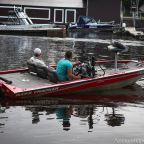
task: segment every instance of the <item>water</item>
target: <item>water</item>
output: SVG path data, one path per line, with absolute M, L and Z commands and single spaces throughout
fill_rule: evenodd
M 143 104 L 125 103 L 126 102 L 116 103 L 104 103 L 106 104 L 96 102 L 90 103 L 81 103 L 80 101 L 76 103 L 68 102 L 70 101 L 65 102 L 58 99 L 49 99 L 45 100 L 33 101 L 35 102 L 18 101 L 8 106 L 8 101 L 5 107 L 3 104 L 3 110 L 0 114 L 0 138 L 2 143 L 5 144 L 13 143 L 17 144 L 21 143 L 24 144 L 28 143 L 33 144 L 38 144 L 40 143 L 45 144 L 50 143 L 55 144 L 62 143 L 66 143 L 77 144 L 75 143 L 85 144 L 89 143 L 93 144 L 95 143 L 106 144 L 143 144 L 144 140 L 143 127 L 144 125 Z
M 3 99 L 0 100 L 0 140 L 2 144 L 10 144 L 8 143 L 23 144 L 56 144 L 61 143 L 78 144 L 88 144 L 86 143 L 95 144 L 95 143 L 102 144 L 144 144 L 144 135 L 143 131 L 144 123 L 144 82 L 142 79 L 134 86 L 117 90 L 94 93 L 83 93 L 79 95 L 69 95 L 56 98 L 48 98 L 36 100 L 15 100 L 15 101 Z M 102 58 L 113 59 L 115 55 L 106 48 L 110 43 L 112 36 L 100 35 L 83 35 L 84 37 L 76 34 L 67 38 L 32 37 L 24 36 L 10 36 L 0 35 L 0 69 L 3 70 L 19 68 L 26 66 L 26 61 L 32 56 L 34 47 L 38 47 L 41 48 L 43 53 L 43 57 L 47 64 L 50 63 L 56 63 L 64 54 L 66 50 L 72 50 L 75 56 L 79 57 L 81 59 L 85 59 L 89 53 L 93 53 L 97 59 Z M 144 52 L 144 42 L 131 39 L 120 39 L 117 37 L 113 37 L 113 39 L 119 40 L 123 43 L 129 46 L 129 52 L 119 56 L 119 58 L 134 59 L 143 58 Z M 73 38 L 78 37 L 80 38 Z
M 96 58 L 102 58 L 106 56 L 106 57 L 110 59 L 114 59 L 114 53 L 108 50 L 107 46 L 110 44 L 111 40 L 111 36 L 107 37 L 106 37 L 104 33 L 104 38 L 103 40 L 101 34 L 100 36 L 96 38 L 92 38 L 88 36 L 85 38 L 58 38 L 38 37 L 17 36 L 6 36 L 4 35 L 0 36 L 0 42 L 1 46 L 0 51 L 0 62 L 1 60 L 0 66 L 1 70 L 11 69 L 16 68 L 18 68 L 26 66 L 26 62 L 33 54 L 33 52 L 34 48 L 38 47 L 42 49 L 43 54 L 43 58 L 47 64 L 51 63 L 55 63 L 62 57 L 63 57 L 66 50 L 71 50 L 73 51 L 75 56 L 81 57 L 80 61 L 83 58 L 87 58 L 89 53 L 93 53 Z M 142 41 L 130 40 L 129 39 L 125 40 L 116 38 L 116 40 L 118 40 L 124 44 L 129 46 L 129 52 L 125 54 L 121 55 L 121 57 L 126 58 L 136 59 L 141 56 L 144 57 L 144 42 Z

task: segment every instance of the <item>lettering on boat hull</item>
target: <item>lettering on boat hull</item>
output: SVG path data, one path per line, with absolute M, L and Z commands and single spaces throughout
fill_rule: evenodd
M 36 90 L 32 91 L 34 90 L 25 92 L 18 93 L 17 92 L 16 97 L 24 96 L 33 95 L 37 95 L 38 96 L 39 95 L 51 93 L 55 92 L 59 90 L 59 87 L 55 87 L 51 88 L 43 89 Z

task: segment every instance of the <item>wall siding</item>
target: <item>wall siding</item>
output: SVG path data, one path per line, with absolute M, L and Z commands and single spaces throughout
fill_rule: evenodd
M 6 15 L 7 17 L 8 15 L 8 11 L 11 9 L 13 9 L 14 4 L 18 4 L 15 6 L 22 6 L 24 10 L 26 8 L 31 8 L 35 9 L 35 12 L 27 9 L 26 11 L 29 17 L 32 17 L 32 21 L 35 23 L 54 23 L 54 9 L 63 9 L 64 11 L 64 21 L 65 19 L 65 15 L 66 9 L 72 9 L 76 10 L 76 19 L 81 15 L 86 15 L 86 6 L 87 0 L 30 0 L 32 1 L 24 0 L 14 0 L 16 1 L 8 0 L 0 0 L 0 21 L 1 23 L 7 21 Z M 88 11 L 88 15 L 96 20 L 106 21 L 110 21 L 114 20 L 116 23 L 120 23 L 120 0 L 89 0 Z M 45 10 L 46 13 L 43 13 L 42 9 L 50 9 L 50 12 L 47 11 Z M 10 8 L 1 8 L 4 6 L 8 7 Z M 41 12 L 37 12 L 40 11 L 37 9 L 41 9 Z M 69 16 L 69 20 L 68 21 L 72 20 Z M 48 17 L 46 16 L 50 14 L 50 16 Z M 66 22 L 62 23 L 65 24 L 65 23 Z
M 77 7 L 82 8 L 83 6 L 83 0 L 0 0 L 0 4 L 5 4 L 20 5 L 29 5 L 42 6 L 57 7 L 75 7 L 79 8 Z
M 94 20 L 98 20 L 100 19 L 102 21 L 108 21 L 115 20 L 118 24 L 120 21 L 120 0 L 89 0 L 88 11 L 88 15 L 94 18 L 96 19 Z

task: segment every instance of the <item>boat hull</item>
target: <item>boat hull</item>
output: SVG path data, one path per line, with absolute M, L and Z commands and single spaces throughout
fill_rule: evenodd
M 55 83 L 50 83 L 46 80 L 47 81 L 40 80 L 42 79 L 37 78 L 37 76 L 31 76 L 26 69 L 17 71 L 1 72 L 0 71 L 0 76 L 2 76 L 8 79 L 7 75 L 9 75 L 9 78 L 12 78 L 12 74 L 13 76 L 13 80 L 11 81 L 15 80 L 12 84 L 8 84 L 5 82 L 1 80 L 0 82 L 0 86 L 2 93 L 3 96 L 14 98 L 27 98 L 47 96 L 55 96 L 68 94 L 85 92 L 94 91 L 102 91 L 107 90 L 116 89 L 128 86 L 133 84 L 137 81 L 142 77 L 144 76 L 144 68 L 140 68 L 142 69 L 131 70 L 131 71 L 115 73 L 102 76 L 98 76 L 94 78 L 85 78 L 80 80 L 63 82 Z M 21 75 L 20 80 L 21 78 L 21 84 L 20 82 L 16 84 L 15 84 L 18 80 L 18 75 Z M 25 79 L 22 80 L 22 76 L 23 74 Z M 36 84 L 34 85 L 33 83 L 37 83 L 38 82 L 37 86 Z

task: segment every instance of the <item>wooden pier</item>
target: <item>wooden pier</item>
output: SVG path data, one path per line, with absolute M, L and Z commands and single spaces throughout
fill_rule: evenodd
M 125 32 L 134 37 L 141 40 L 144 40 L 144 32 L 140 31 L 138 31 L 134 28 L 136 27 L 125 27 Z
M 33 29 L 0 29 L 0 34 L 5 35 L 16 35 L 31 36 L 40 36 L 55 37 L 64 37 L 66 36 L 66 32 L 65 28 L 39 28 L 41 29 L 37 28 L 38 29 L 31 28 Z

